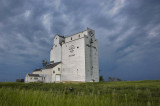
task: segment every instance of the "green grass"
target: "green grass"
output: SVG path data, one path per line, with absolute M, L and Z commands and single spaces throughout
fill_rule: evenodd
M 83 83 L 75 84 L 69 83 L 61 84 L 63 83 L 57 84 L 49 83 L 51 84 L 40 83 L 0 83 L 0 106 L 53 106 L 160 106 L 160 80 L 155 80 L 151 81 L 131 81 L 113 82 L 91 83 Z M 70 87 L 74 87 L 74 91 L 70 91 L 69 89 Z

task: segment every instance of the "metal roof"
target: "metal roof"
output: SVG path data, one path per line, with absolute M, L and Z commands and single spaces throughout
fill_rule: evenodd
M 62 62 L 58 62 L 56 63 L 47 65 L 44 69 L 49 69 L 54 67 L 61 63 Z
M 27 74 L 30 76 L 36 77 L 40 77 L 40 75 L 38 74 Z
M 66 37 L 59 35 L 58 34 L 59 37 L 64 38 Z
M 46 68 L 42 68 L 36 69 L 32 72 L 40 71 L 44 69 L 49 69 L 54 67 L 61 63 L 62 62 L 58 62 L 56 63 L 50 62 L 50 64 L 46 66 L 44 67 Z
M 62 36 L 57 34 L 54 36 L 54 40 L 56 36 L 58 36 L 62 38 L 65 38 L 65 36 Z

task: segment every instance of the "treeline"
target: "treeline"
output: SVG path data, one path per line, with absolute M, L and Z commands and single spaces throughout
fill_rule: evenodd
M 120 78 L 110 77 L 108 77 L 108 81 L 122 81 Z M 101 82 L 105 81 L 103 77 L 104 76 L 100 76 L 99 81 Z

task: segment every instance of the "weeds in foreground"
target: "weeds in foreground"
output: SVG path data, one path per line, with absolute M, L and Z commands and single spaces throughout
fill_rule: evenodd
M 94 83 L 72 84 L 53 84 L 31 83 L 27 84 L 23 83 L 0 83 L 0 105 L 5 106 L 159 106 L 160 104 L 160 81 L 149 81 L 145 82 L 114 82 Z M 67 88 L 72 87 L 75 89 L 71 91 Z

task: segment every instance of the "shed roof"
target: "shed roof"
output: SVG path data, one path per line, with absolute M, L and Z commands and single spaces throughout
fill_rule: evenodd
M 40 71 L 43 69 L 49 69 L 54 67 L 61 63 L 61 62 L 54 63 L 50 62 L 51 63 L 44 68 L 35 69 L 33 72 Z
M 36 77 L 40 77 L 40 75 L 38 74 L 27 74 L 30 76 Z
M 45 68 L 45 69 L 49 69 L 54 67 L 61 63 L 62 62 L 58 62 L 56 63 L 47 65 Z

